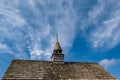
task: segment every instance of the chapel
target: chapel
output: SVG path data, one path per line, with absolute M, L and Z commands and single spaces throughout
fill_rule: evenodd
M 2 79 L 3 80 L 117 80 L 117 78 L 116 78 L 112 75 L 103 69 L 104 68 L 97 63 L 89 62 L 66 62 L 64 59 L 64 54 L 62 53 L 62 49 L 58 40 L 58 33 L 56 36 L 56 43 L 54 48 L 53 53 L 51 57 L 51 61 L 32 60 L 12 60 L 11 64 L 10 65 L 7 69 Z

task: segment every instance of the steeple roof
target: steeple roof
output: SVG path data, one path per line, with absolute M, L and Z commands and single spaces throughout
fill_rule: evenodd
M 59 43 L 58 38 L 58 34 L 56 34 L 56 43 L 54 49 L 55 50 L 62 50 L 62 49 Z

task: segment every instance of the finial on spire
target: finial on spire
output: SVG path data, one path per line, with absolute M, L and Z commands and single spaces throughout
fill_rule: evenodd
M 58 33 L 56 33 L 56 42 L 58 42 Z

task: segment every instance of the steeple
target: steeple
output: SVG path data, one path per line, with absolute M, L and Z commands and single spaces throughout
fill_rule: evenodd
M 58 38 L 58 34 L 56 32 L 56 42 L 53 52 L 52 57 L 51 55 L 52 61 L 53 63 L 62 64 L 64 64 L 64 54 L 62 54 L 62 49 L 59 43 Z

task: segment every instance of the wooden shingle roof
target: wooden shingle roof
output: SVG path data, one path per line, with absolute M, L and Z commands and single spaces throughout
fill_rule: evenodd
M 78 62 L 66 62 L 63 64 L 55 64 L 49 61 L 43 61 L 27 60 L 13 60 L 5 73 L 5 74 L 2 79 L 3 80 L 26 80 L 24 79 L 29 80 L 118 80 L 115 78 L 103 69 L 99 64 L 95 63 Z

